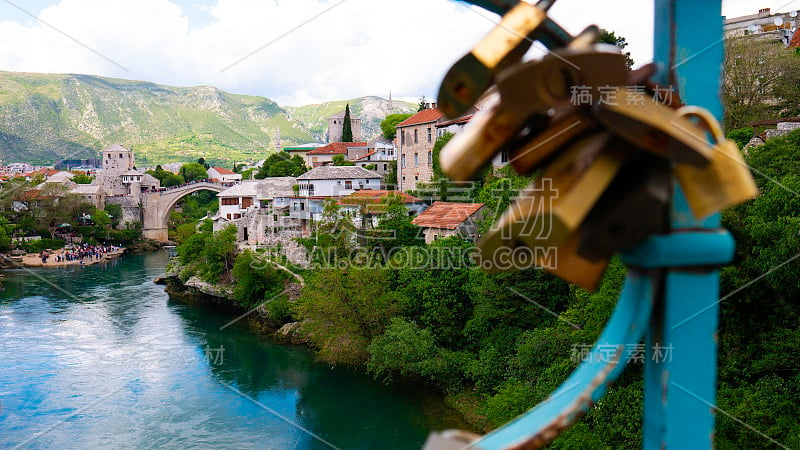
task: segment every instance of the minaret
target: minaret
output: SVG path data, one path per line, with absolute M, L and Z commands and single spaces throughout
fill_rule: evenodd
M 275 147 L 276 151 L 280 152 L 281 150 L 281 135 L 279 127 L 276 127 L 275 142 Z
M 386 115 L 390 115 L 393 114 L 393 108 L 392 97 L 391 88 L 389 91 L 389 97 L 388 114 Z

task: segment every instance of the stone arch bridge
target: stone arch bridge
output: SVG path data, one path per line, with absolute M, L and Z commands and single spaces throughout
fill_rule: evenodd
M 163 242 L 168 241 L 168 223 L 169 213 L 179 200 L 188 195 L 198 191 L 205 190 L 216 192 L 221 192 L 228 187 L 212 182 L 198 182 L 172 188 L 168 188 L 162 191 L 144 193 L 142 199 L 142 217 L 143 237 Z

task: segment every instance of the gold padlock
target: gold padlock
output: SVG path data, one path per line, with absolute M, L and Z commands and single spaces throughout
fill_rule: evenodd
M 502 145 L 509 141 L 519 130 L 522 125 L 522 121 L 518 115 L 502 108 L 500 101 L 499 94 L 494 93 L 487 100 L 483 109 L 476 113 L 463 131 L 455 135 L 442 150 L 439 157 L 442 170 L 452 179 L 459 182 L 468 181 L 474 177 L 495 157 Z
M 628 155 L 627 145 L 618 145 L 609 133 L 603 132 L 581 140 L 557 158 L 545 171 L 542 177 L 534 181 L 521 193 L 493 227 L 483 236 L 480 245 L 482 265 L 502 270 L 509 260 L 514 262 L 514 267 L 519 267 L 519 258 L 527 257 L 530 263 L 534 263 L 557 275 L 590 289 L 602 273 L 603 264 L 588 261 L 577 255 L 577 230 L 582 222 L 604 190 L 612 181 Z M 548 260 L 554 252 L 558 255 L 557 265 Z M 522 246 L 529 248 L 530 255 L 519 252 Z M 583 269 L 571 268 L 566 261 L 576 264 Z
M 688 105 L 677 112 L 685 117 L 695 117 L 699 119 L 699 124 L 710 132 L 716 142 L 709 165 L 702 169 L 679 163 L 674 169 L 682 190 L 695 217 L 700 219 L 734 205 L 741 203 L 757 196 L 759 192 L 748 167 L 735 142 L 725 138 L 721 126 L 708 110 Z
M 438 107 L 447 116 L 453 119 L 465 113 L 489 87 L 495 74 L 507 65 L 520 61 L 532 44 L 529 36 L 547 20 L 546 10 L 522 1 L 504 15 L 499 24 L 474 47 L 472 51 L 456 62 L 446 74 L 439 90 Z
M 605 99 L 593 109 L 595 117 L 611 131 L 640 148 L 676 162 L 704 168 L 711 160 L 712 150 L 706 139 L 702 129 L 674 110 L 658 102 L 650 96 L 623 88 L 613 88 L 604 93 Z

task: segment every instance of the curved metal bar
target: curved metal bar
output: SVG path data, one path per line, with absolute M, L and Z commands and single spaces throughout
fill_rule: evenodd
M 586 412 L 591 405 L 603 396 L 610 383 L 614 381 L 627 365 L 629 346 L 640 342 L 648 326 L 657 290 L 655 277 L 629 270 L 617 307 L 602 334 L 587 358 L 557 390 L 546 400 L 533 409 L 502 427 L 472 443 L 467 447 L 481 450 L 504 449 L 539 448 L 556 437 L 560 431 L 567 427 Z

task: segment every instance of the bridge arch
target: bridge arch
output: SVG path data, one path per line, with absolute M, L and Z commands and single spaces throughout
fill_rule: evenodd
M 220 184 L 209 182 L 199 182 L 155 192 L 149 192 L 145 194 L 142 205 L 143 211 L 143 236 L 147 238 L 164 242 L 168 240 L 167 232 L 169 213 L 178 202 L 185 197 L 195 192 L 205 190 L 218 193 L 228 188 Z

